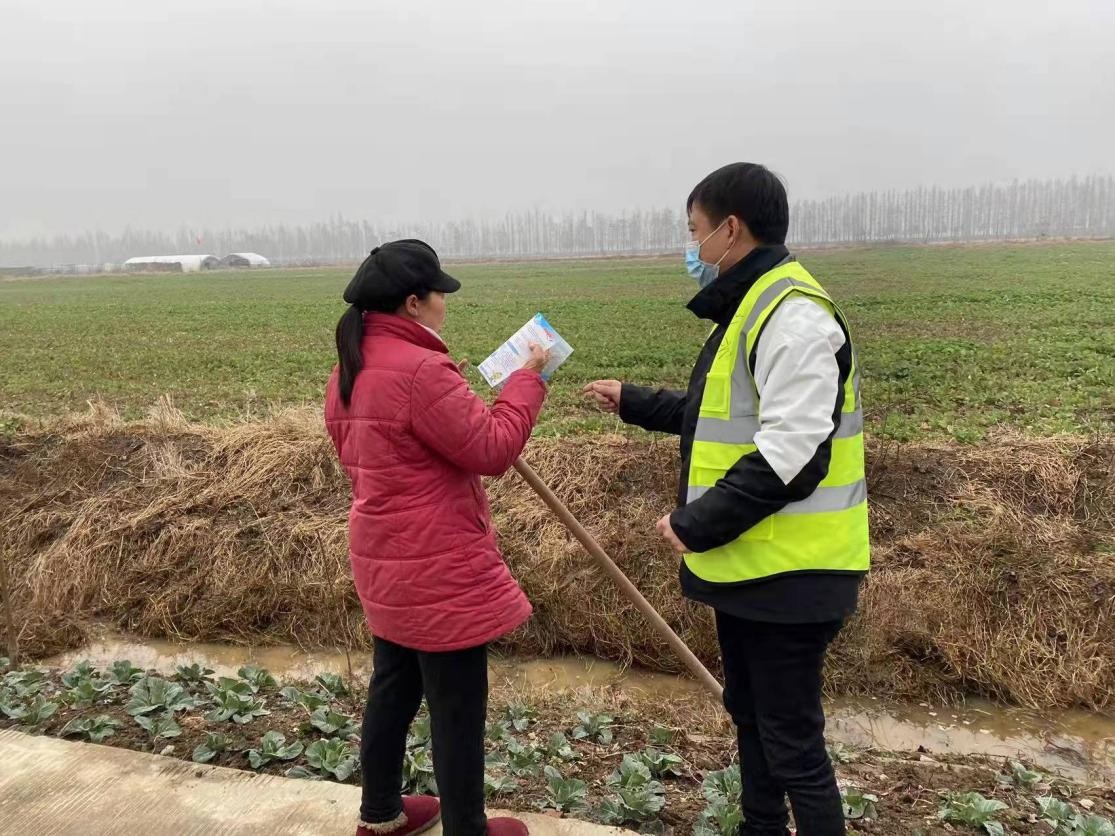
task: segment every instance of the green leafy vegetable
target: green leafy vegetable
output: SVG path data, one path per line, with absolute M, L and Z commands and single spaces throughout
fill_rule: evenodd
M 38 695 L 45 691 L 49 684 L 49 679 L 43 671 L 33 670 L 20 670 L 9 672 L 4 676 L 3 685 L 14 694 L 15 699 L 24 700 Z
M 425 747 L 407 751 L 405 756 L 403 777 L 404 783 L 410 792 L 417 794 L 437 794 L 437 787 L 430 750 Z
M 511 794 L 518 788 L 519 783 L 511 777 L 502 775 L 496 776 L 486 772 L 484 780 L 485 792 L 485 797 L 489 799 L 499 796 Z
M 188 665 L 179 665 L 176 669 L 175 678 L 182 682 L 196 686 L 205 684 L 213 681 L 214 670 L 196 663 L 192 663 Z
M 261 689 L 266 688 L 274 689 L 279 686 L 273 675 L 265 669 L 255 666 L 243 666 L 238 671 L 239 678 L 250 686 L 253 692 L 258 693 Z
M 1011 772 L 1009 776 L 1004 776 L 1000 782 L 1007 786 L 1012 785 L 1021 789 L 1031 791 L 1041 784 L 1048 783 L 1050 777 L 1041 772 L 1029 769 L 1017 761 L 1011 761 L 1009 765 Z
M 96 676 L 96 670 L 88 660 L 83 660 L 71 670 L 63 674 L 60 679 L 63 686 L 70 689 L 74 688 L 81 682 L 92 679 Z
M 580 756 L 572 747 L 569 740 L 563 732 L 557 732 L 548 739 L 546 746 L 546 756 L 551 760 L 569 763 L 578 760 Z
M 1066 836 L 1115 836 L 1115 825 L 1109 819 L 1093 815 L 1077 816 L 1073 824 L 1073 828 Z
M 357 729 L 351 717 L 334 711 L 323 706 L 314 711 L 310 716 L 309 725 L 329 736 L 348 737 L 357 733 Z
M 849 820 L 859 820 L 863 819 L 874 820 L 878 818 L 876 806 L 879 800 L 877 796 L 870 794 L 866 794 L 858 788 L 848 787 L 842 793 L 842 800 L 845 818 Z
M 542 805 L 543 809 L 554 809 L 564 813 L 575 812 L 587 808 L 587 786 L 584 781 L 574 778 L 564 778 L 560 772 L 552 766 L 547 766 L 544 771 L 547 784 L 547 798 Z
M 0 705 L 0 710 L 11 719 L 33 729 L 38 729 L 45 725 L 50 718 L 56 713 L 59 707 L 58 703 L 46 699 L 38 694 L 30 703 L 22 705 Z
M 313 741 L 305 750 L 305 757 L 311 769 L 298 766 L 287 772 L 288 777 L 318 779 L 325 778 L 343 782 L 348 780 L 357 770 L 358 760 L 351 745 L 346 741 L 335 739 Z
M 543 753 L 534 744 L 523 744 L 513 739 L 506 744 L 507 765 L 512 774 L 519 776 L 530 776 L 538 774 L 539 767 L 544 757 Z
M 158 677 L 146 676 L 136 682 L 130 689 L 131 698 L 126 707 L 127 713 L 133 715 L 149 714 L 159 711 L 166 711 L 172 713 L 194 707 L 197 703 L 182 686 Z
M 420 713 L 413 722 L 409 731 L 407 744 L 409 748 L 423 747 L 428 746 L 432 740 L 432 735 L 431 720 L 428 713 Z
M 653 778 L 661 778 L 681 775 L 681 768 L 684 763 L 683 759 L 677 755 L 665 753 L 649 747 L 638 755 L 639 759 L 647 766 Z
M 981 828 L 990 836 L 1004 836 L 1006 828 L 995 818 L 998 813 L 1008 809 L 1007 805 L 997 800 L 987 798 L 976 792 L 950 793 L 939 811 L 939 818 L 943 821 L 954 824 L 963 824 L 977 829 Z
M 82 735 L 92 742 L 99 743 L 113 735 L 118 727 L 117 722 L 107 715 L 102 714 L 94 718 L 76 718 L 70 721 L 62 728 L 60 735 L 64 737 Z
M 507 715 L 513 729 L 518 732 L 524 732 L 529 729 L 533 721 L 534 713 L 530 707 L 523 703 L 512 703 L 507 706 Z
M 243 725 L 249 723 L 256 718 L 270 714 L 266 708 L 264 700 L 256 698 L 247 684 L 240 682 L 238 686 L 243 686 L 243 691 L 236 687 L 209 686 L 215 707 L 205 716 L 212 722 L 232 722 Z
M 107 673 L 110 681 L 115 685 L 131 685 L 143 677 L 144 671 L 132 665 L 131 660 L 120 660 L 114 662 Z
M 327 692 L 335 699 L 339 699 L 343 697 L 349 696 L 350 692 L 342 677 L 336 674 L 330 673 L 324 673 L 315 677 L 315 681 Z
M 176 738 L 182 734 L 181 729 L 174 719 L 172 715 L 168 714 L 148 715 L 143 714 L 134 716 L 136 723 L 146 730 L 156 746 L 160 739 Z
M 331 697 L 323 695 L 317 692 L 306 692 L 292 686 L 282 688 L 280 695 L 290 703 L 302 707 L 311 714 L 319 708 L 328 707 L 332 701 Z
M 220 754 L 227 752 L 232 742 L 225 735 L 218 733 L 207 733 L 205 740 L 194 749 L 192 760 L 198 763 L 209 763 Z
M 573 738 L 579 740 L 587 740 L 606 745 L 611 743 L 613 739 L 613 729 L 614 719 L 608 715 L 594 715 L 583 711 L 577 713 L 578 725 L 574 727 L 572 734 Z
M 82 679 L 62 695 L 63 700 L 70 704 L 78 706 L 91 706 L 105 698 L 106 693 L 112 689 L 111 683 L 91 679 Z
M 707 774 L 703 783 L 702 790 L 708 804 L 701 814 L 700 819 L 694 830 L 694 836 L 734 836 L 742 825 L 743 820 L 741 804 L 742 782 L 739 765 L 734 765 L 725 769 Z
M 262 737 L 260 747 L 248 750 L 247 754 L 251 767 L 257 770 L 274 761 L 288 761 L 299 757 L 303 752 L 303 744 L 297 741 L 287 746 L 285 736 L 274 730 L 265 733 Z

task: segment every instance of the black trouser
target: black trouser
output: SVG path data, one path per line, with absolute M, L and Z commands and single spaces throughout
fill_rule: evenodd
M 371 823 L 389 822 L 402 812 L 401 785 L 407 735 L 425 693 L 430 715 L 435 776 L 441 798 L 443 831 L 446 836 L 479 836 L 486 833 L 484 785 L 486 716 L 488 692 L 487 646 L 442 653 L 417 652 L 377 637 L 374 642 L 374 666 L 362 728 L 361 753 L 363 785 L 361 820 Z
M 821 699 L 822 675 L 826 648 L 842 627 L 842 622 L 811 624 L 773 624 L 746 620 L 717 611 L 716 620 L 725 673 L 725 705 L 737 726 L 743 785 L 742 809 L 746 820 L 740 836 L 788 836 L 787 795 L 792 807 L 799 836 L 843 836 L 846 832 L 841 798 L 824 740 L 825 721 Z

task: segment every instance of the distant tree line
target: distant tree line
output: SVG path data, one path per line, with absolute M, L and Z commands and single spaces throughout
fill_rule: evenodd
M 1115 236 L 1115 178 L 1109 176 L 1080 179 L 1013 182 L 1007 185 L 987 185 L 955 189 L 921 188 L 911 190 L 865 193 L 816 201 L 800 201 L 792 208 L 790 237 L 798 244 L 814 245 L 871 242 L 959 242 L 1012 239 L 1069 238 L 1103 238 Z
M 0 242 L 0 266 L 118 264 L 133 256 L 164 254 L 258 252 L 279 264 L 309 264 L 359 260 L 379 242 L 400 237 L 420 237 L 432 243 L 444 257 L 462 259 L 596 256 L 659 253 L 678 249 L 686 239 L 686 218 L 681 210 L 635 210 L 617 215 L 594 212 L 569 212 L 557 215 L 538 210 L 510 213 L 502 219 L 383 224 L 345 219 L 339 215 L 329 221 L 302 226 L 269 226 L 252 229 L 181 229 L 174 233 L 127 229 L 118 235 L 96 232 Z M 796 202 L 791 209 L 790 242 L 796 246 L 885 242 L 957 242 L 1014 239 L 1115 237 L 1115 178 L 1109 176 L 1021 182 L 950 189 L 930 188 L 866 193 Z

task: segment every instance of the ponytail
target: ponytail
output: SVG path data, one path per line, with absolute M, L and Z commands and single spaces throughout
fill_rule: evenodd
M 356 376 L 363 368 L 362 341 L 364 331 L 363 312 L 355 305 L 351 305 L 341 318 L 336 329 L 336 342 L 339 364 L 339 393 L 344 406 L 349 407 Z

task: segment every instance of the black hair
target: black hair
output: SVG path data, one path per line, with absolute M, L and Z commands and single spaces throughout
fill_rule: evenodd
M 693 190 L 687 201 L 687 212 L 691 212 L 694 204 L 699 204 L 715 226 L 719 224 L 732 215 L 741 219 L 757 242 L 765 244 L 784 244 L 789 226 L 789 210 L 786 189 L 780 178 L 763 165 L 752 163 L 734 163 L 719 169 L 706 176 Z
M 409 296 L 414 295 L 424 301 L 431 293 L 431 288 L 421 288 L 403 295 L 378 298 L 367 306 L 353 304 L 347 309 L 338 322 L 335 334 L 339 368 L 339 393 L 344 406 L 349 407 L 356 377 L 363 367 L 362 341 L 364 334 L 364 320 L 363 315 L 365 311 L 394 312 L 405 303 Z M 369 256 L 357 270 L 356 276 L 360 276 L 367 268 L 373 257 Z

